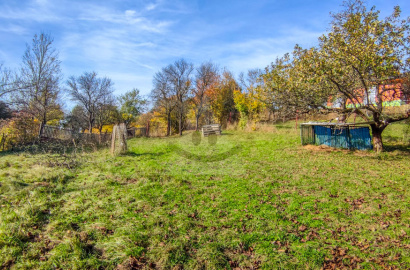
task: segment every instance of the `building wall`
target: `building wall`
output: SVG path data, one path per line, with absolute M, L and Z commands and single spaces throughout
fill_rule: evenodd
M 380 85 L 377 87 L 372 87 L 368 92 L 368 97 L 366 96 L 366 92 L 362 89 L 355 90 L 356 100 L 346 100 L 347 107 L 352 107 L 362 105 L 369 105 L 366 103 L 375 104 L 378 100 L 380 98 L 384 106 L 399 106 L 407 104 L 410 104 L 410 99 L 406 99 L 406 98 L 402 89 L 402 81 L 398 79 L 393 81 L 389 84 Z M 331 108 L 338 108 L 342 107 L 342 102 L 338 101 L 332 102 L 332 97 L 330 97 L 327 106 Z M 376 92 L 377 90 L 379 94 L 379 97 L 377 97 Z

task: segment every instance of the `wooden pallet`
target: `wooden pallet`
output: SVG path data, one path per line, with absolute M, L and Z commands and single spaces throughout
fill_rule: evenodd
M 221 126 L 218 124 L 213 124 L 209 125 L 204 125 L 202 128 L 202 134 L 204 137 L 215 134 L 216 135 L 221 135 Z

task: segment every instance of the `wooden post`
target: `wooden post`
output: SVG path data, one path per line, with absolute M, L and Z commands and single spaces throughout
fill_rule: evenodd
M 115 144 L 117 131 L 118 125 L 114 125 L 112 133 L 111 149 L 111 154 L 114 155 L 115 155 Z
M 298 114 L 298 109 L 296 112 L 296 116 L 295 129 L 297 130 Z
M 112 134 L 111 150 L 111 154 L 113 155 L 126 153 L 127 151 L 127 130 L 126 126 L 123 122 L 122 124 L 114 126 Z

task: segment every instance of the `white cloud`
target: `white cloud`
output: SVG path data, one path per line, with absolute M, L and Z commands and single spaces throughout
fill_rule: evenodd
M 134 10 L 127 10 L 126 9 L 125 14 L 127 18 L 129 17 L 133 17 L 136 13 L 136 11 Z
M 88 21 L 93 21 L 96 23 L 109 23 L 114 25 L 118 25 L 117 28 L 121 27 L 125 25 L 129 25 L 133 26 L 134 31 L 140 30 L 157 33 L 163 33 L 172 23 L 171 21 L 161 20 L 156 20 L 150 19 L 142 14 L 134 10 L 127 10 L 124 12 L 120 12 L 104 7 L 93 5 L 88 5 L 87 7 L 82 9 L 82 11 L 78 17 L 79 20 Z
M 3 26 L 5 27 L 0 26 L 0 31 L 5 32 L 12 33 L 18 35 L 24 35 L 28 33 L 28 32 L 27 28 L 23 27 L 19 25 L 14 24 L 10 24 L 6 26 Z
M 0 0 L 0 37 L 13 34 L 28 37 L 40 30 L 49 31 L 55 38 L 55 46 L 59 53 L 65 75 L 79 75 L 85 71 L 96 70 L 101 76 L 108 75 L 116 84 L 116 91 L 125 91 L 137 86 L 144 93 L 149 92 L 152 86 L 152 75 L 164 66 L 181 57 L 198 64 L 204 61 L 213 60 L 222 67 L 226 66 L 235 73 L 256 67 L 263 68 L 279 56 L 291 51 L 294 45 L 298 43 L 305 47 L 315 43 L 317 38 L 322 33 L 287 27 L 281 21 L 277 29 L 286 29 L 281 32 L 272 28 L 275 32 L 270 35 L 254 33 L 243 31 L 249 22 L 229 13 L 224 20 L 206 18 L 210 14 L 201 14 L 201 5 L 195 1 L 181 0 L 169 1 L 161 0 L 139 1 L 129 1 L 128 5 L 120 4 L 116 1 L 81 1 L 61 0 L 57 1 L 43 0 L 26 0 L 30 3 L 20 5 Z M 1 47 L 0 58 L 7 52 Z M 250 36 L 254 38 L 246 38 L 241 35 Z M 20 52 L 16 57 L 20 61 Z
M 158 4 L 150 3 L 152 4 L 147 5 L 145 8 L 147 11 L 151 11 L 157 8 Z

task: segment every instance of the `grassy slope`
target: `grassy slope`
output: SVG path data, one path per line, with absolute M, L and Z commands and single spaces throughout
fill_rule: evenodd
M 102 268 L 113 269 L 119 265 L 124 269 L 140 267 L 166 269 L 176 268 L 195 269 L 253 268 L 270 269 L 307 268 L 318 269 L 323 266 L 346 266 L 372 269 L 390 266 L 403 269 L 410 268 L 410 190 L 410 164 L 409 147 L 399 147 L 402 136 L 398 130 L 405 126 L 398 125 L 386 131 L 386 136 L 398 150 L 379 155 L 369 152 L 334 151 L 300 146 L 298 134 L 290 125 L 278 126 L 276 133 L 245 133 L 230 131 L 219 137 L 215 145 L 205 139 L 196 147 L 192 142 L 192 133 L 180 138 L 161 139 L 147 138 L 129 140 L 129 154 L 113 158 L 107 150 L 67 157 L 47 154 L 3 154 L 0 159 L 0 268 L 30 269 L 37 268 L 43 269 L 58 268 L 67 269 Z

